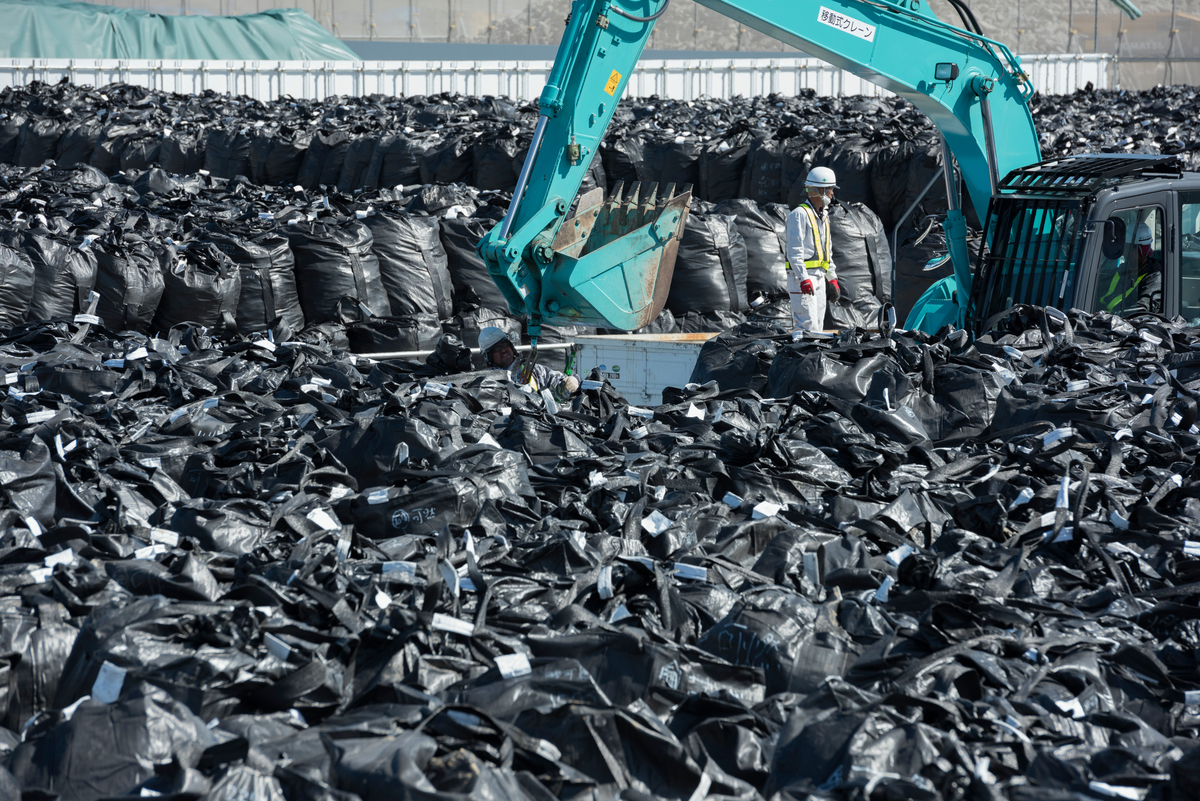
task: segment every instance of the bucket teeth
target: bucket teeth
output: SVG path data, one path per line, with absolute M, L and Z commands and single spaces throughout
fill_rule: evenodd
M 631 189 L 621 206 L 621 210 L 619 224 L 619 234 L 623 234 L 637 227 L 636 218 L 636 208 L 641 187 L 640 183 L 636 182 L 631 186 Z
M 675 194 L 676 183 L 638 182 L 626 183 L 618 182 L 607 199 L 603 197 L 602 190 L 594 190 L 581 198 L 574 217 L 566 220 L 557 233 L 553 246 L 554 251 L 574 259 L 596 250 L 646 225 L 656 223 L 660 217 L 678 207 L 687 210 L 689 198 Z M 676 245 L 672 244 L 668 247 L 671 264 Z M 684 195 L 691 189 L 687 185 Z

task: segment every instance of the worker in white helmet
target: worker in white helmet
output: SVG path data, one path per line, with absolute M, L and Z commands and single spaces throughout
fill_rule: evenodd
M 1154 235 L 1150 225 L 1144 221 L 1135 227 L 1133 258 L 1122 262 L 1110 276 L 1102 272 L 1100 280 L 1100 305 L 1103 310 L 1118 314 L 1140 311 L 1162 312 L 1163 263 L 1154 245 Z
M 513 343 L 502 329 L 495 326 L 487 326 L 482 329 L 479 336 L 479 347 L 488 366 L 509 371 L 510 379 L 519 384 L 516 360 L 517 352 Z M 551 369 L 541 364 L 535 363 L 528 387 L 536 392 L 546 389 L 551 390 L 556 396 L 563 398 L 578 392 L 580 385 L 579 379 Z
M 828 212 L 837 188 L 835 172 L 827 167 L 815 167 L 808 173 L 805 184 L 807 198 L 789 214 L 786 220 L 785 237 L 788 281 L 795 330 L 819 331 L 823 329 L 827 302 L 836 302 L 840 297 L 840 288 L 837 279 L 829 230 Z

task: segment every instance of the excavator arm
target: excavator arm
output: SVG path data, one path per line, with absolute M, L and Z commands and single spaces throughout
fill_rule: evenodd
M 598 191 L 581 198 L 570 221 L 566 216 L 611 121 L 623 91 L 657 21 L 670 0 L 574 0 L 556 59 L 539 100 L 539 117 L 508 213 L 481 241 L 478 250 L 514 314 L 527 314 L 527 328 L 535 347 L 543 320 L 563 324 L 603 325 L 628 330 L 646 325 L 662 310 L 671 281 L 674 253 L 686 218 L 690 193 L 673 194 L 670 187 L 618 187 L 607 203 Z
M 574 0 L 552 72 L 539 101 L 540 117 L 508 214 L 481 242 L 479 250 L 514 313 L 528 315 L 528 330 L 535 343 L 543 321 L 602 325 L 629 330 L 646 324 L 660 312 L 671 280 L 675 250 L 686 216 L 691 193 L 641 187 L 624 192 L 619 187 L 606 204 L 598 194 L 581 198 L 574 218 L 565 218 L 657 19 L 665 12 L 671 0 Z M 824 60 L 909 100 L 930 118 L 942 134 L 948 185 L 952 184 L 952 153 L 981 220 L 1000 176 L 1041 159 L 1037 133 L 1027 103 L 1033 91 L 1019 61 L 1003 44 L 937 19 L 924 0 L 697 0 L 700 4 Z M 926 310 L 931 328 L 948 321 L 962 326 L 971 279 L 964 218 L 950 190 L 952 207 L 944 224 L 956 273 L 939 308 Z

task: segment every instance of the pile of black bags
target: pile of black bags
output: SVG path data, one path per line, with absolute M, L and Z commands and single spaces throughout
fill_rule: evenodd
M 1200 330 L 1149 315 L 1129 319 L 1016 308 L 996 332 L 971 343 L 904 332 L 886 340 L 860 329 L 796 341 L 780 326 L 745 323 L 706 345 L 693 385 L 665 391 L 661 407 L 633 408 L 598 379 L 561 406 L 506 382 L 503 372 L 471 372 L 460 342 L 448 336 L 428 363 L 369 360 L 332 347 L 325 329 L 311 327 L 290 340 L 181 323 L 156 336 L 110 332 L 93 317 L 15 325 L 0 341 L 8 394 L 0 405 L 0 629 L 0 792 L 11 798 L 389 799 L 394 798 L 946 799 L 1185 798 L 1200 763 L 1200 620 L 1197 394 Z M 128 260 L 152 261 L 160 252 L 129 232 L 106 246 Z M 198 269 L 224 252 L 215 246 L 182 261 Z
M 892 284 L 890 236 L 896 242 L 896 303 L 902 318 L 927 284 L 947 273 L 927 270 L 927 263 L 945 250 L 940 228 L 930 222 L 946 209 L 945 186 L 936 179 L 942 161 L 935 130 L 916 108 L 897 98 L 834 98 L 800 95 L 689 101 L 654 98 L 622 101 L 583 188 L 616 186 L 617 181 L 691 184 L 696 199 L 719 205 L 715 211 L 700 204 L 681 251 L 680 277 L 670 305 L 674 320 L 657 322 L 657 328 L 720 330 L 747 317 L 779 318 L 779 256 L 762 250 L 763 215 L 772 219 L 803 198 L 803 179 L 811 167 L 825 165 L 838 171 L 841 202 L 850 212 L 837 239 L 857 238 L 839 257 L 848 297 L 827 321 L 831 328 L 874 319 Z M 332 98 L 322 101 L 286 99 L 270 103 L 217 95 L 181 96 L 120 84 L 99 88 L 36 84 L 0 91 L 0 162 L 35 169 L 52 160 L 59 170 L 88 164 L 109 178 L 123 174 L 143 194 L 179 177 L 204 173 L 203 182 L 233 181 L 244 188 L 271 187 L 278 204 L 257 211 L 282 215 L 295 187 L 316 197 L 336 193 L 363 198 L 407 188 L 406 200 L 418 187 L 463 184 L 485 192 L 511 193 L 528 148 L 537 111 L 503 99 L 456 96 Z M 1084 151 L 1175 153 L 1192 164 L 1198 143 L 1185 123 L 1198 105 L 1194 88 L 1168 87 L 1137 93 L 1083 90 L 1068 96 L 1033 98 L 1045 155 Z M 442 285 L 436 291 L 439 321 L 453 320 L 461 304 L 502 316 L 508 311 L 497 293 L 475 281 L 454 280 L 470 297 L 457 306 Z M 428 281 L 411 300 L 391 281 L 388 293 L 398 316 L 432 314 Z M 467 253 L 492 220 L 460 221 L 440 238 L 456 238 Z M 390 242 L 377 249 L 415 254 L 421 236 L 381 222 Z M 352 283 L 363 294 L 378 295 L 375 279 L 343 271 L 326 289 L 342 291 Z M 432 216 L 472 217 L 452 203 L 421 208 Z M 346 242 L 364 239 L 361 232 L 343 231 Z M 758 237 L 744 252 L 733 231 L 744 239 Z M 340 297 L 321 301 L 321 318 Z M 376 297 L 371 313 L 386 317 Z M 166 177 L 144 178 L 155 167 Z M 287 308 L 294 324 L 302 310 Z M 711 214 L 734 217 L 732 226 Z M 213 213 L 227 220 L 228 208 Z

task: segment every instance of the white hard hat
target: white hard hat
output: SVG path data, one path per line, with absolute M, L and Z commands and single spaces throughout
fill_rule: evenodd
M 836 181 L 836 176 L 833 170 L 827 167 L 814 167 L 808 174 L 805 183 L 805 187 L 830 188 L 838 188 Z
M 508 341 L 508 335 L 501 328 L 494 326 L 486 326 L 480 331 L 478 344 L 480 349 L 483 353 L 487 353 L 501 341 Z
M 1138 224 L 1135 235 L 1134 243 L 1138 245 L 1151 245 L 1153 242 L 1153 236 L 1151 228 L 1148 224 L 1143 222 Z

